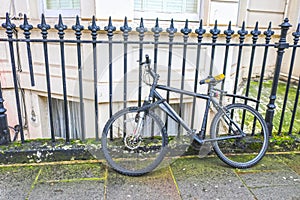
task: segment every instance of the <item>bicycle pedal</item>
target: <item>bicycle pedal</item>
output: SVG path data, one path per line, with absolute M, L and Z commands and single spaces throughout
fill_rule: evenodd
M 203 143 L 200 148 L 199 151 L 198 157 L 201 158 L 203 158 L 210 154 L 211 150 L 212 150 L 212 146 L 210 142 L 206 142 L 208 143 Z

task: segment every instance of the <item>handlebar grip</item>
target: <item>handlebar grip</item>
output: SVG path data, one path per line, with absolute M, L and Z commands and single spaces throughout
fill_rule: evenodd
M 146 59 L 146 63 L 149 64 L 150 62 L 149 55 L 145 55 Z

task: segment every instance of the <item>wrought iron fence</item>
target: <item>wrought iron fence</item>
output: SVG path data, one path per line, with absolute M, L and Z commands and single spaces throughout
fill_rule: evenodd
M 18 38 L 14 36 L 14 31 L 18 28 L 11 21 L 7 13 L 6 20 L 2 25 L 6 32 L 8 38 L 0 38 L 0 45 L 8 44 L 18 117 L 21 142 L 25 141 L 23 129 L 21 107 L 17 77 L 15 43 L 25 43 L 26 47 L 31 87 L 35 87 L 38 83 L 35 78 L 32 50 L 32 44 L 38 43 L 43 45 L 43 51 L 49 115 L 49 123 L 52 142 L 55 141 L 54 123 L 52 108 L 52 94 L 50 68 L 48 45 L 52 43 L 58 43 L 61 62 L 62 93 L 63 97 L 65 125 L 65 136 L 66 142 L 70 142 L 70 133 L 68 109 L 67 79 L 65 57 L 66 59 L 65 44 L 75 44 L 77 53 L 77 66 L 78 73 L 80 117 L 82 140 L 86 132 L 82 67 L 83 66 L 81 44 L 92 45 L 94 109 L 95 121 L 95 138 L 99 140 L 99 120 L 102 116 L 99 112 L 99 103 L 98 95 L 99 89 L 97 77 L 99 66 L 98 61 L 102 59 L 97 52 L 97 45 L 108 45 L 108 99 L 109 116 L 113 115 L 113 71 L 118 70 L 123 70 L 123 106 L 127 107 L 128 90 L 128 45 L 138 45 L 138 59 L 142 62 L 145 51 L 145 45 L 152 45 L 154 70 L 159 70 L 159 61 L 160 47 L 163 46 L 168 49 L 167 61 L 167 74 L 166 85 L 170 86 L 172 79 L 172 68 L 174 60 L 174 47 L 182 49 L 180 89 L 184 89 L 187 76 L 191 76 L 186 72 L 188 49 L 193 47 L 197 57 L 193 62 L 194 67 L 193 76 L 193 92 L 199 92 L 198 82 L 201 69 L 202 48 L 209 47 L 209 76 L 214 75 L 215 62 L 222 60 L 222 73 L 233 80 L 232 92 L 237 95 L 242 81 L 246 85 L 242 95 L 249 96 L 253 79 L 250 77 L 257 76 L 257 88 L 255 108 L 259 109 L 261 97 L 263 96 L 263 83 L 267 76 L 268 58 L 271 49 L 277 48 L 276 60 L 271 90 L 265 118 L 271 131 L 273 127 L 273 122 L 278 85 L 284 52 L 290 47 L 292 51 L 290 62 L 290 68 L 286 84 L 286 88 L 281 113 L 281 119 L 278 128 L 278 135 L 282 132 L 283 123 L 285 119 L 286 105 L 288 101 L 294 101 L 288 134 L 291 134 L 294 124 L 297 111 L 300 86 L 299 78 L 297 92 L 294 100 L 288 98 L 292 74 L 300 35 L 299 24 L 297 29 L 292 35 L 294 40 L 294 44 L 289 44 L 286 39 L 290 25 L 287 18 L 280 26 L 281 30 L 279 41 L 275 43 L 276 38 L 272 38 L 274 34 L 271 25 L 262 33 L 256 23 L 254 29 L 248 32 L 244 22 L 236 34 L 230 23 L 223 34 L 216 23 L 207 34 L 201 20 L 198 28 L 193 31 L 190 27 L 187 19 L 179 34 L 172 19 L 170 25 L 165 31 L 166 41 L 160 40 L 163 30 L 159 25 L 158 18 L 150 32 L 144 25 L 143 19 L 140 20 L 140 24 L 132 35 L 138 35 L 138 39 L 130 39 L 132 30 L 125 16 L 124 25 L 120 27 L 119 36 L 122 32 L 122 37 L 114 39 L 116 28 L 112 23 L 112 18 L 108 19 L 108 24 L 101 33 L 94 16 L 87 30 L 81 25 L 78 15 L 72 29 L 76 35 L 74 39 L 64 39 L 67 27 L 63 22 L 61 14 L 55 28 L 58 34 L 58 39 L 48 39 L 50 25 L 46 23 L 45 16 L 41 16 L 41 23 L 36 26 L 40 30 L 41 38 L 31 38 L 32 27 L 25 14 L 23 23 L 19 28 L 23 30 L 24 38 Z M 7 142 L 8 129 L 2 94 L 0 91 L 0 134 Z M 122 68 L 113 64 L 113 49 L 117 44 L 123 47 L 122 53 L 123 63 Z M 138 72 L 138 90 L 137 105 L 141 106 L 142 96 L 142 70 L 140 65 Z M 192 100 L 191 126 L 194 127 L 196 99 Z M 259 55 L 261 62 L 259 69 L 255 69 L 255 76 L 253 70 L 256 66 L 255 61 Z M 179 114 L 182 115 L 183 94 L 179 99 Z M 83 30 L 90 33 L 91 39 L 82 39 Z M 222 57 L 217 57 L 216 50 L 222 48 Z M 104 34 L 108 35 L 106 39 L 99 39 L 98 36 Z M 237 55 L 233 58 L 229 55 L 234 49 Z M 247 77 L 243 76 L 241 72 L 246 67 Z M 153 39 L 146 38 L 145 34 L 153 34 Z M 229 59 L 235 59 L 234 66 L 228 62 Z M 249 64 L 243 64 L 245 57 L 249 60 Z M 170 95 L 168 91 L 165 98 L 169 101 Z M 221 89 L 224 89 L 226 83 L 222 82 Z M 245 47 L 251 53 L 245 54 Z M 247 40 L 249 33 L 253 38 Z M 257 54 L 258 48 L 263 54 Z M 234 103 L 236 98 L 231 99 Z M 192 36 L 195 40 L 190 40 Z

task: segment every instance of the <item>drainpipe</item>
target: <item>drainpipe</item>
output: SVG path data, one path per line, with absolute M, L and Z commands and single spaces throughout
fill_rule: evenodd
M 4 103 L 3 105 L 4 100 L 2 96 L 2 92 L 1 83 L 0 81 L 0 145 L 4 145 L 10 143 L 11 139 L 10 138 L 10 134 L 7 121 L 7 115 L 5 114 L 6 110 L 4 107 Z

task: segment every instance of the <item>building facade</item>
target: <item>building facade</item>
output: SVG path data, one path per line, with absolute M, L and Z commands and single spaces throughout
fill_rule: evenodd
M 144 37 L 144 41 L 154 41 L 154 32 L 150 30 L 155 26 L 155 19 L 159 18 L 159 41 L 169 41 L 169 35 L 167 29 L 170 25 L 170 20 L 174 19 L 174 26 L 178 29 L 174 38 L 174 42 L 182 42 L 183 38 L 180 29 L 184 27 L 187 18 L 189 22 L 189 27 L 192 31 L 188 36 L 188 42 L 197 42 L 197 35 L 195 31 L 199 26 L 200 18 L 207 33 L 203 35 L 203 42 L 211 42 L 212 38 L 208 31 L 213 28 L 216 20 L 220 30 L 219 41 L 224 43 L 226 38 L 222 31 L 227 29 L 230 20 L 235 33 L 232 37 L 232 41 L 238 43 L 239 39 L 238 31 L 244 21 L 248 31 L 245 40 L 251 43 L 252 37 L 250 33 L 258 20 L 258 27 L 262 34 L 258 37 L 258 41 L 265 41 L 263 31 L 267 30 L 270 21 L 275 34 L 271 39 L 275 42 L 278 38 L 280 30 L 278 26 L 286 17 L 290 19 L 290 23 L 296 26 L 291 27 L 290 32 L 296 31 L 300 16 L 300 2 L 296 0 L 276 0 L 272 1 L 246 0 L 132 0 L 125 1 L 117 0 L 106 1 L 102 0 L 32 0 L 28 1 L 14 0 L 4 0 L 0 9 L 1 24 L 5 22 L 5 16 L 8 11 L 12 22 L 18 26 L 14 34 L 14 38 L 24 38 L 23 32 L 19 27 L 23 22 L 25 13 L 33 27 L 30 37 L 42 39 L 41 30 L 36 27 L 41 23 L 41 15 L 45 13 L 46 21 L 51 27 L 48 31 L 48 39 L 58 39 L 58 35 L 54 25 L 58 23 L 58 14 L 62 15 L 63 22 L 67 27 L 63 38 L 73 40 L 77 39 L 72 28 L 75 23 L 75 15 L 79 16 L 81 23 L 85 28 L 82 32 L 81 40 L 91 40 L 91 33 L 88 29 L 94 16 L 100 29 L 97 33 L 97 40 L 105 41 L 109 39 L 105 30 L 110 15 L 115 29 L 113 37 L 113 41 L 124 41 L 124 34 L 119 28 L 124 25 L 124 17 L 127 17 L 128 23 L 132 30 L 129 35 L 129 41 L 139 41 L 139 33 L 135 28 L 140 26 L 140 19 L 143 18 L 144 24 L 148 29 Z M 16 63 L 18 70 L 18 81 L 20 89 L 22 115 L 26 138 L 34 138 L 49 137 L 49 111 L 47 105 L 47 90 L 45 78 L 45 63 L 42 42 L 31 43 L 32 55 L 36 86 L 31 86 L 26 47 L 24 42 L 15 42 L 15 49 Z M 75 43 L 65 43 L 65 59 L 69 117 L 69 125 L 72 138 L 81 138 L 80 127 L 79 107 L 78 80 L 78 56 Z M 51 81 L 53 114 L 56 133 L 56 137 L 64 137 L 63 96 L 61 80 L 61 55 L 59 51 L 59 42 L 48 44 Z M 83 78 L 84 116 L 86 134 L 84 138 L 94 137 L 95 128 L 93 76 L 93 45 L 81 43 Z M 99 116 L 99 126 L 101 131 L 104 124 L 110 115 L 108 107 L 109 99 L 109 67 L 111 63 L 109 56 L 109 45 L 105 43 L 97 44 L 97 62 L 98 72 L 97 77 Z M 18 124 L 9 51 L 7 42 L 0 42 L 0 75 L 8 118 L 10 127 Z M 123 43 L 113 45 L 112 52 L 114 102 L 113 112 L 124 107 L 122 87 L 123 73 Z M 138 89 L 138 74 L 139 44 L 131 43 L 128 47 L 128 83 L 127 105 L 136 105 Z M 182 44 L 173 48 L 172 80 L 171 85 L 175 87 L 180 87 L 180 83 L 183 54 Z M 187 76 L 185 89 L 192 90 L 194 78 L 193 72 L 197 56 L 196 46 L 187 47 L 186 62 Z M 162 84 L 166 82 L 169 49 L 167 44 L 159 46 L 158 66 Z M 203 47 L 201 51 L 200 68 L 200 78 L 205 78 L 209 73 L 211 47 Z M 216 51 L 214 62 L 215 69 L 214 74 L 222 73 L 222 69 L 225 47 L 218 47 Z M 232 75 L 237 64 L 238 48 L 231 48 L 229 52 L 227 74 Z M 272 49 L 269 53 L 267 64 L 267 72 L 270 78 L 275 65 L 276 49 Z M 192 98 L 184 97 L 184 118 L 189 121 Z M 259 71 L 262 61 L 262 57 L 258 57 L 254 60 L 252 77 L 259 76 Z M 242 67 L 247 68 L 251 52 L 251 48 L 246 48 L 243 53 Z M 287 74 L 289 69 L 289 59 L 284 59 L 282 70 L 282 75 Z M 143 51 L 153 57 L 153 44 L 143 46 Z M 174 94 L 171 98 L 171 103 L 178 108 L 179 96 Z M 233 87 L 233 80 L 227 78 L 225 88 L 230 91 Z M 195 127 L 198 128 L 201 123 L 201 115 L 195 119 Z M 1 26 L 0 31 L 0 38 L 7 38 L 5 31 Z M 293 75 L 297 78 L 300 74 L 300 69 L 294 68 Z M 199 102 L 197 108 L 197 112 L 201 111 L 204 105 Z M 263 49 L 257 49 L 257 55 L 263 54 Z M 241 76 L 247 78 L 247 71 L 242 72 Z M 198 89 L 205 91 L 206 87 Z M 300 62 L 297 58 L 296 63 Z

